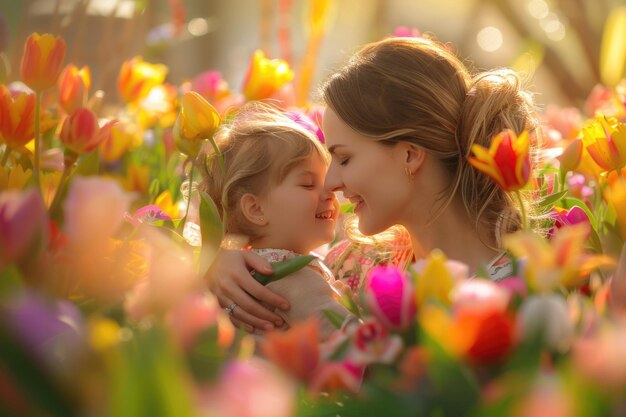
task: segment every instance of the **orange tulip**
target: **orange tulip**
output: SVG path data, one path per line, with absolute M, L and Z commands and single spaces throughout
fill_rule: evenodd
M 22 92 L 18 93 L 13 97 L 10 91 L 4 85 L 0 85 L 0 138 L 8 147 L 12 149 L 24 146 L 34 137 L 35 99 L 35 95 Z
M 316 318 L 312 318 L 307 321 L 295 324 L 292 328 L 284 332 L 275 331 L 267 333 L 265 340 L 261 342 L 260 349 L 267 358 L 288 373 L 301 380 L 306 381 L 310 378 L 317 367 L 320 359 L 319 342 L 319 324 Z
M 121 67 L 118 79 L 118 91 L 122 99 L 128 103 L 136 101 L 148 95 L 152 88 L 163 83 L 167 73 L 167 67 L 161 64 L 150 64 L 138 56 L 124 62 Z
M 69 150 L 78 155 L 91 151 L 97 146 L 102 138 L 97 134 L 99 129 L 97 119 L 91 110 L 84 108 L 79 108 L 66 118 L 63 124 L 60 134 L 60 140 Z
M 27 39 L 24 47 L 24 51 L 21 64 L 22 81 L 37 93 L 51 87 L 55 84 L 60 73 L 65 54 L 66 46 L 63 39 L 49 34 L 40 35 L 37 33 L 33 33 Z
M 243 87 L 243 92 L 248 100 L 259 100 L 267 98 L 271 96 L 279 90 L 284 85 L 293 79 L 293 73 L 286 61 L 278 59 L 268 60 L 261 50 L 256 50 L 253 55 L 252 59 L 248 68 Z
M 59 103 L 66 112 L 70 113 L 79 107 L 84 107 L 90 86 L 91 80 L 90 70 L 86 66 L 79 69 L 73 64 L 68 64 L 62 72 L 58 80 L 59 98 Z
M 506 191 L 515 191 L 520 189 L 526 185 L 530 176 L 530 161 L 528 153 L 529 147 L 529 140 L 527 131 L 522 132 L 519 137 L 511 130 L 507 129 L 494 137 L 488 150 L 480 145 L 473 145 L 471 149 L 475 156 L 468 159 L 469 163 L 477 169 L 492 178 L 500 187 Z
M 589 124 L 582 129 L 584 145 L 594 162 L 605 171 L 614 170 L 626 165 L 626 125 L 617 121 L 615 118 L 599 115 Z

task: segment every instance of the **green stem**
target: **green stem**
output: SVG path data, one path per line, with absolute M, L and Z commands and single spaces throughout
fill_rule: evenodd
M 63 191 L 65 183 L 69 177 L 74 164 L 76 159 L 70 160 L 66 159 L 64 169 L 56 192 L 52 202 L 50 206 L 49 213 L 55 213 L 59 204 L 61 200 L 61 195 Z
M 225 165 L 222 153 L 220 151 L 213 137 L 212 136 L 209 140 L 211 144 L 218 159 L 219 164 L 223 175 L 225 172 Z
M 38 189 L 40 188 L 40 122 L 40 117 L 41 95 L 41 91 L 36 93 L 34 124 L 34 153 L 33 176 L 35 184 Z
M 2 160 L 0 164 L 2 167 L 6 167 L 6 166 L 11 149 L 7 146 L 3 155 Z
M 517 197 L 520 208 L 522 220 L 522 228 L 523 230 L 527 230 L 527 217 L 525 208 L 521 194 L 519 190 L 516 190 L 515 193 Z
M 188 196 L 186 209 L 183 223 L 182 224 L 184 228 L 184 223 L 186 223 L 186 221 L 191 203 L 192 193 L 192 182 L 194 169 L 194 165 L 192 161 L 189 174 L 189 178 L 188 183 L 189 181 L 188 192 Z

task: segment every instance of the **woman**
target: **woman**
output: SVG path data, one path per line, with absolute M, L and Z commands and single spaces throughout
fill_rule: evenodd
M 323 97 L 327 106 L 324 116 L 323 129 L 332 160 L 325 182 L 327 190 L 343 192 L 344 196 L 354 203 L 360 232 L 371 236 L 395 225 L 404 226 L 410 235 L 414 255 L 418 258 L 439 247 L 449 258 L 464 262 L 472 272 L 485 265 L 495 280 L 501 278 L 492 266 L 501 263 L 503 253 L 500 248 L 501 235 L 520 229 L 520 216 L 511 198 L 488 177 L 471 167 L 467 161 L 472 145 L 477 144 L 488 147 L 492 137 L 507 127 L 518 133 L 528 129 L 534 135 L 539 133 L 530 95 L 521 90 L 519 78 L 510 70 L 487 71 L 472 77 L 460 60 L 445 47 L 433 41 L 417 38 L 389 38 L 363 47 L 323 86 Z M 259 304 L 254 298 L 282 309 L 289 309 L 287 301 L 255 282 L 250 276 L 248 268 L 267 272 L 271 266 L 250 252 L 222 251 L 209 272 L 210 286 L 224 307 L 236 303 L 238 307 L 232 315 L 234 323 L 268 329 L 282 324 L 279 317 Z

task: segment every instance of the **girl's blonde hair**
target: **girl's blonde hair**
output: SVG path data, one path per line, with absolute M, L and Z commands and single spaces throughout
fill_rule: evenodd
M 248 104 L 241 109 L 234 119 L 221 127 L 215 138 L 216 143 L 224 161 L 223 171 L 213 149 L 208 146 L 204 164 L 201 168 L 203 179 L 198 188 L 210 196 L 216 204 L 222 219 L 226 218 L 225 233 L 243 235 L 252 240 L 260 238 L 260 232 L 256 226 L 245 219 L 240 207 L 240 200 L 244 194 L 264 195 L 272 187 L 280 184 L 294 167 L 315 152 L 328 164 L 330 160 L 328 152 L 312 133 L 276 109 L 257 102 Z
M 444 46 L 435 41 L 419 38 L 390 38 L 364 46 L 324 85 L 322 92 L 326 104 L 353 129 L 363 135 L 389 145 L 402 141 L 414 143 L 436 158 L 446 167 L 450 177 L 450 186 L 443 190 L 438 203 L 439 213 L 456 198 L 460 198 L 470 219 L 474 222 L 477 229 L 488 229 L 497 243 L 502 235 L 521 228 L 521 218 L 512 198 L 487 176 L 473 168 L 467 161 L 472 145 L 477 144 L 488 147 L 494 135 L 508 127 L 518 134 L 529 129 L 531 137 L 540 138 L 540 131 L 531 94 L 523 91 L 520 79 L 514 71 L 507 69 L 491 70 L 472 76 L 463 63 Z

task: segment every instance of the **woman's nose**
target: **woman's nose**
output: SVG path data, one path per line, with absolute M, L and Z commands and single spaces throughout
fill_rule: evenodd
M 334 167 L 332 163 L 327 172 L 325 179 L 324 186 L 324 190 L 328 192 L 333 192 L 341 190 L 343 187 L 343 183 L 340 176 L 335 167 Z

